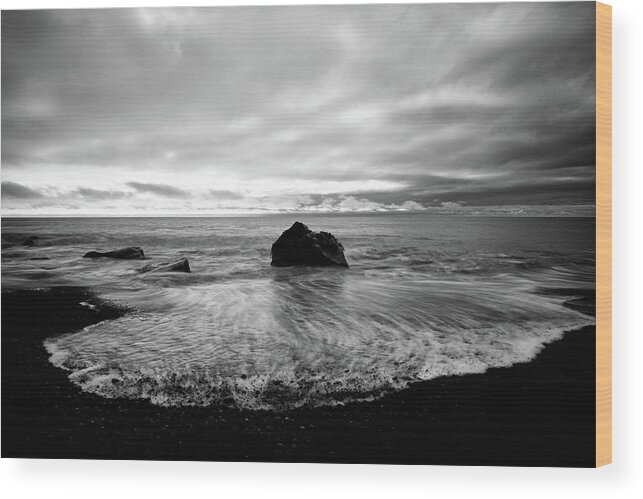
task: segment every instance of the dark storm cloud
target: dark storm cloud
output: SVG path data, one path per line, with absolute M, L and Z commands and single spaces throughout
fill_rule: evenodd
M 106 190 L 96 189 L 84 187 L 80 187 L 71 193 L 72 196 L 78 196 L 90 200 L 97 200 L 120 199 L 129 197 L 133 194 L 126 192 L 122 191 L 110 190 Z
M 42 198 L 43 194 L 35 190 L 14 182 L 8 181 L 6 182 L 2 182 L 1 187 L 1 194 L 3 198 L 31 199 L 35 199 Z
M 140 192 L 147 193 L 151 193 L 160 196 L 175 198 L 183 198 L 191 196 L 188 192 L 169 185 L 135 182 L 128 182 L 126 185 Z
M 164 209 L 201 211 L 216 207 L 265 211 L 328 206 L 334 209 L 430 207 L 452 202 L 476 206 L 593 204 L 595 173 L 595 8 L 592 2 L 213 8 L 5 11 L 2 17 L 2 180 L 32 186 L 42 192 L 51 187 L 94 206 L 112 199 L 123 199 L 121 208 L 143 209 L 150 193 L 166 199 Z

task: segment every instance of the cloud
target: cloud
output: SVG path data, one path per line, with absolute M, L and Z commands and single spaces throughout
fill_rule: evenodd
M 335 212 L 339 213 L 362 212 L 400 212 L 423 211 L 427 209 L 424 205 L 415 201 L 409 200 L 399 204 L 391 203 L 387 204 L 370 200 L 366 198 L 359 198 L 352 196 L 339 196 L 337 197 L 323 197 L 316 202 L 311 202 L 311 200 L 306 200 L 300 203 L 296 211 L 330 213 Z
M 94 200 L 101 200 L 120 199 L 130 197 L 131 193 L 121 191 L 111 190 L 106 190 L 96 189 L 85 187 L 78 187 L 72 194 L 80 197 L 85 199 Z
M 459 202 L 448 201 L 446 202 L 441 202 L 439 206 L 443 208 L 460 208 L 464 205 L 463 204 Z
M 231 200 L 242 199 L 243 197 L 242 195 L 236 192 L 231 191 L 227 190 L 218 190 L 210 189 L 207 194 L 208 196 L 218 200 Z
M 185 198 L 190 197 L 190 193 L 181 189 L 165 184 L 160 184 L 136 182 L 128 182 L 126 185 L 142 193 L 150 193 L 159 196 L 171 198 Z
M 547 3 L 452 4 L 6 11 L 2 17 L 2 151 L 3 179 L 43 194 L 52 186 L 63 196 L 86 208 L 153 210 L 157 198 L 163 198 L 162 209 L 195 212 L 232 208 L 262 211 L 307 210 L 327 198 L 329 210 L 395 209 L 409 202 L 436 209 L 439 203 L 464 203 L 468 206 L 593 205 L 595 186 L 595 11 L 591 2 Z M 8 195 L 2 206 L 27 206 L 29 198 Z M 123 203 L 102 204 L 109 199 L 123 199 Z M 308 196 L 311 204 L 298 202 Z
M 35 199 L 42 198 L 43 194 L 35 190 L 15 182 L 7 181 L 1 183 L 1 190 L 2 198 L 31 199 Z

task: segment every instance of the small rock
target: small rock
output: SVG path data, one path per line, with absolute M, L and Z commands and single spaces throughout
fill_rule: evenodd
M 36 246 L 36 240 L 40 238 L 37 236 L 29 236 L 22 244 L 23 246 L 32 247 Z
M 107 252 L 90 251 L 84 255 L 83 254 L 83 258 L 99 258 L 103 257 L 105 258 L 122 259 L 144 259 L 144 252 L 142 248 L 138 247 L 129 247 Z
M 181 272 L 190 273 L 191 271 L 189 264 L 188 258 L 183 258 L 171 263 L 165 263 L 157 265 L 149 265 L 142 268 L 140 272 Z

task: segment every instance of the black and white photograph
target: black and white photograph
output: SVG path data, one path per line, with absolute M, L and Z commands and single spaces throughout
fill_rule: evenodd
M 2 11 L 1 327 L 2 349 L 2 458 L 593 467 L 596 458 L 596 2 L 530 2 L 6 10 Z

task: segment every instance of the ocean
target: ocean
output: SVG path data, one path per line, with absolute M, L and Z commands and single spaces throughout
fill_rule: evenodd
M 100 308 L 105 301 L 131 309 L 127 315 L 44 341 L 52 364 L 68 371 L 70 381 L 85 391 L 108 397 L 141 398 L 161 406 L 207 406 L 216 404 L 254 410 L 280 411 L 303 406 L 335 405 L 375 399 L 419 381 L 437 377 L 481 373 L 491 367 L 504 367 L 534 359 L 546 344 L 561 338 L 564 332 L 596 323 L 592 313 L 569 304 L 595 290 L 595 218 L 473 217 L 417 213 L 362 215 L 290 215 L 219 218 L 96 218 L 2 219 L 2 290 L 80 286 L 90 288 L 99 299 L 82 305 Z M 270 245 L 296 220 L 334 234 L 343 245 L 350 268 L 271 268 Z M 128 246 L 142 246 L 147 260 L 82 259 L 83 253 L 93 250 L 105 251 Z M 192 273 L 141 273 L 145 265 L 173 261 L 188 257 Z M 35 247 L 21 246 L 29 236 L 38 236 Z

